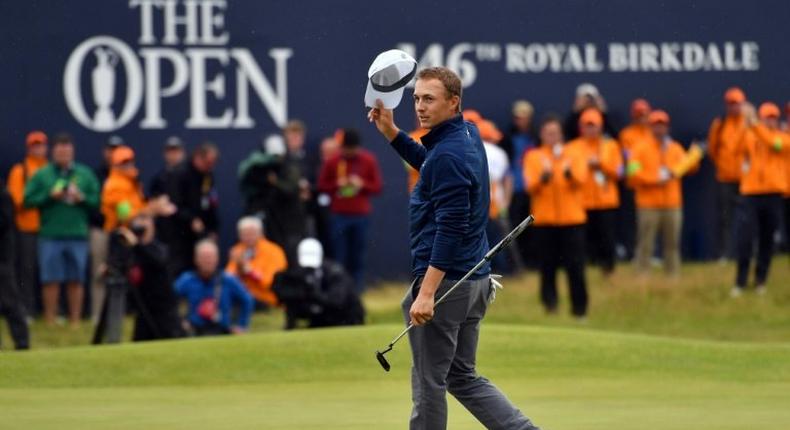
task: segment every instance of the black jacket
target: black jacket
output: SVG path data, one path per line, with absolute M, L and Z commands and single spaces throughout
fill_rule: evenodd
M 215 180 L 213 173 L 203 173 L 198 171 L 191 162 L 188 162 L 173 172 L 173 188 L 169 199 L 177 206 L 177 211 L 174 216 L 180 230 L 185 233 L 191 232 L 191 224 L 193 219 L 200 218 L 206 227 L 205 233 L 217 233 L 219 228 L 218 197 Z

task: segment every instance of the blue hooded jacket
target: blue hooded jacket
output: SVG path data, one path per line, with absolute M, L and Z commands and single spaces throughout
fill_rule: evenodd
M 432 128 L 430 132 L 421 138 L 422 146 L 401 130 L 391 144 L 405 161 L 420 172 L 419 179 L 410 197 L 409 211 L 410 221 L 410 241 L 412 260 L 412 273 L 415 277 L 424 275 L 429 265 L 446 272 L 445 279 L 460 279 L 480 261 L 489 250 L 486 232 L 490 200 L 489 179 L 486 155 L 477 128 L 458 115 Z M 489 265 L 485 264 L 468 279 L 478 279 L 488 275 L 490 271 Z

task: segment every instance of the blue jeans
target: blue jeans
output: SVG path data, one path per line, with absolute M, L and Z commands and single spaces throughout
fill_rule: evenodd
M 61 239 L 39 238 L 38 247 L 38 253 L 40 274 L 41 282 L 44 284 L 48 283 L 63 282 L 76 282 L 83 283 L 86 275 L 88 252 L 88 244 L 86 240 L 82 239 Z
M 364 215 L 351 215 L 333 214 L 332 219 L 332 245 L 335 258 L 349 273 L 353 278 L 355 282 L 355 289 L 356 293 L 361 294 L 364 289 L 364 259 L 369 221 L 368 216 Z

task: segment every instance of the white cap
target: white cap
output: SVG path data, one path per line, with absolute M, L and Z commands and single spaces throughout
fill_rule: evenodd
M 401 50 L 393 49 L 379 54 L 369 68 L 367 89 L 365 95 L 365 105 L 370 108 L 375 107 L 376 99 L 381 99 L 385 109 L 394 109 L 400 103 L 405 87 L 413 78 L 416 72 L 417 61 L 407 53 Z
M 299 265 L 303 267 L 314 268 L 318 268 L 321 266 L 323 259 L 323 249 L 321 243 L 317 240 L 313 238 L 306 238 L 299 243 L 297 251 Z
M 284 139 L 281 135 L 277 134 L 273 134 L 266 137 L 264 141 L 264 149 L 265 153 L 272 155 L 285 155 L 287 151 L 286 145 Z
M 576 92 L 577 97 L 585 96 L 589 96 L 596 97 L 600 94 L 596 86 L 590 83 L 582 83 L 577 87 Z

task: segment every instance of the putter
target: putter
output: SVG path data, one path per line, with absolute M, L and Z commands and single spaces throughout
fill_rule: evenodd
M 434 303 L 434 309 L 441 303 L 460 285 L 486 263 L 490 261 L 499 251 L 509 245 L 511 241 L 517 237 L 529 226 L 533 223 L 534 217 L 530 214 L 506 236 L 487 253 L 480 262 L 479 262 L 458 281 L 443 295 Z M 376 357 L 383 369 L 388 372 L 391 368 L 390 363 L 385 359 L 385 354 L 391 351 L 396 343 L 413 328 L 413 324 L 411 322 L 397 337 L 392 340 L 387 347 L 380 351 L 376 350 Z

